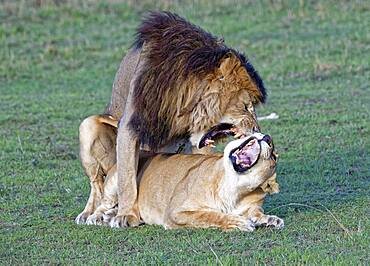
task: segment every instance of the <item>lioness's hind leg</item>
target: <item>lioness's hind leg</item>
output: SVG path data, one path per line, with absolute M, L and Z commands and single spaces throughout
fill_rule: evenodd
M 87 218 L 92 214 L 100 203 L 103 194 L 104 186 L 104 178 L 108 171 L 116 162 L 115 145 L 116 147 L 116 129 L 114 126 L 114 120 L 107 116 L 102 116 L 99 115 L 95 116 L 90 116 L 83 121 L 80 126 L 80 156 L 81 162 L 86 174 L 90 180 L 91 189 L 89 198 L 83 211 L 79 214 L 75 220 L 77 224 L 85 223 Z
M 116 167 L 113 167 L 109 172 L 104 183 L 104 192 L 103 197 L 101 201 L 101 203 L 96 209 L 93 214 L 89 216 L 86 222 L 86 224 L 100 225 L 107 224 L 104 220 L 104 219 L 103 215 L 108 211 L 114 208 L 118 203 L 117 192 L 118 188 L 117 183 L 117 178 Z

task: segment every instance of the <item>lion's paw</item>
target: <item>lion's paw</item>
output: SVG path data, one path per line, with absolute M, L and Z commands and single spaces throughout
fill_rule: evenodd
M 85 224 L 88 218 L 91 214 L 91 212 L 86 212 L 84 211 L 82 212 L 76 217 L 74 221 L 75 221 L 76 224 Z
M 110 209 L 105 212 L 104 211 L 103 218 L 103 222 L 106 224 L 110 224 L 111 220 L 117 215 L 118 209 L 117 207 L 115 208 Z
M 86 223 L 88 225 L 102 225 L 104 224 L 103 215 L 104 214 L 99 214 L 95 213 L 91 215 L 87 218 Z
M 116 215 L 116 216 L 111 218 L 109 224 L 110 227 L 115 228 L 128 227 L 127 216 L 123 215 Z

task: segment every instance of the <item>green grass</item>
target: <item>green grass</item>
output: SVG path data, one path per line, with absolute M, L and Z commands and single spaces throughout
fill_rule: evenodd
M 157 225 L 123 229 L 75 225 L 73 220 L 83 208 L 88 196 L 89 184 L 78 161 L 78 126 L 84 117 L 102 112 L 109 99 L 113 77 L 122 57 L 130 46 L 135 28 L 143 11 L 154 6 L 146 0 L 136 7 L 131 0 L 127 3 L 65 0 L 55 4 L 50 0 L 45 0 L 39 6 L 33 1 L 1 1 L 0 7 L 0 264 L 120 264 L 125 262 L 134 264 L 221 264 L 225 265 L 246 264 L 331 264 L 348 265 L 369 264 L 370 115 L 370 5 L 368 1 L 249 1 L 245 4 L 228 1 L 193 1 L 181 4 L 163 0 L 158 7 L 174 10 L 206 29 L 225 38 L 228 44 L 246 53 L 262 76 L 269 90 L 269 102 L 257 110 L 260 116 L 275 112 L 281 117 L 277 120 L 261 122 L 262 130 L 272 135 L 280 155 L 278 177 L 282 192 L 267 199 L 265 211 L 285 218 L 286 228 L 282 231 L 263 229 L 248 233 L 190 229 L 167 231 Z

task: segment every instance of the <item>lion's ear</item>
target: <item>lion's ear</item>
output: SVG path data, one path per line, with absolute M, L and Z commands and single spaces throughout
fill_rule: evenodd
M 232 74 L 232 72 L 235 68 L 240 66 L 240 61 L 236 56 L 236 55 L 230 52 L 228 52 L 221 60 L 219 68 L 220 71 L 223 76 L 228 76 Z
M 249 95 L 252 100 L 253 104 L 264 103 L 266 98 L 266 91 L 262 81 L 258 74 L 248 60 L 243 57 L 240 58 L 233 53 L 229 51 L 221 60 L 219 68 L 220 75 L 219 79 L 221 80 L 225 77 L 229 80 L 235 84 L 238 84 L 238 89 L 243 89 L 247 90 Z

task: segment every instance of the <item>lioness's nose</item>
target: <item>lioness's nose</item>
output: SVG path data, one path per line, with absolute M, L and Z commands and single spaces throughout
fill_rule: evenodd
M 264 135 L 264 138 L 263 136 L 262 141 L 264 141 L 269 145 L 271 146 L 272 144 L 272 138 L 268 135 Z

